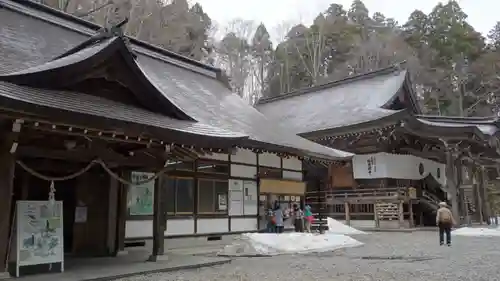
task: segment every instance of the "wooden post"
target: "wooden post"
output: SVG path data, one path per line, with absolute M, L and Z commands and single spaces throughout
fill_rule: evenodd
M 345 201 L 347 202 L 344 202 L 345 214 L 345 218 L 346 224 L 350 226 L 351 224 L 350 219 L 351 221 L 350 214 L 350 206 L 349 202 Z
M 447 188 L 448 192 L 449 200 L 452 206 L 452 211 L 453 215 L 457 220 L 460 218 L 459 205 L 460 204 L 458 196 L 458 185 L 456 177 L 455 167 L 453 159 L 453 149 L 447 142 L 443 140 L 445 146 L 446 152 L 446 171 L 445 171 L 447 179 Z
M 158 256 L 163 255 L 164 237 L 164 227 L 162 227 L 163 223 L 161 221 L 163 217 L 162 210 L 161 205 L 162 207 L 161 201 L 162 195 L 161 181 L 159 177 L 155 182 L 154 193 L 154 203 L 153 210 L 154 208 L 153 223 L 153 246 L 152 253 L 148 261 L 155 262 L 158 260 Z
M 483 168 L 484 167 L 480 167 L 478 173 L 479 171 L 478 179 L 479 177 L 479 183 L 474 185 L 475 195 L 476 199 L 475 201 L 477 205 L 476 210 L 478 214 L 478 218 L 481 224 L 485 223 L 484 222 L 483 203 L 482 199 L 483 197 L 481 193 L 486 187 L 484 183 L 485 179 L 482 177 L 484 176 L 482 172 Z
M 328 203 L 326 199 L 328 187 L 328 183 L 326 182 L 322 182 L 319 178 L 318 181 L 318 185 L 319 217 L 319 230 L 320 234 L 324 234 L 325 232 L 328 228 L 327 216 L 325 216 L 325 214 L 327 210 Z
M 488 197 L 489 196 L 487 187 L 488 185 L 488 180 L 487 176 L 486 169 L 483 165 L 481 168 L 482 188 L 481 187 L 482 195 L 482 204 L 484 211 L 484 215 L 483 219 L 489 224 L 491 224 L 491 215 L 492 213 L 491 208 Z
M 414 228 L 415 226 L 414 218 L 413 205 L 413 201 L 410 199 L 408 202 L 409 219 L 409 224 L 410 228 Z
M 402 200 L 399 203 L 398 211 L 399 213 L 399 223 L 400 227 L 404 228 L 404 204 Z
M 0 130 L 0 156 L 0 264 L 0 275 L 7 271 L 7 268 L 10 236 L 11 232 L 11 225 L 13 217 L 12 211 L 12 207 L 15 202 L 13 202 L 14 181 L 15 161 L 15 145 L 17 134 Z
M 117 208 L 118 208 L 117 227 L 117 248 L 118 250 L 116 254 L 119 255 L 126 252 L 125 251 L 126 222 L 128 215 L 127 199 L 129 186 L 124 184 L 119 184 L 119 200 Z M 130 180 L 131 176 L 130 171 L 123 171 L 119 174 L 126 180 Z

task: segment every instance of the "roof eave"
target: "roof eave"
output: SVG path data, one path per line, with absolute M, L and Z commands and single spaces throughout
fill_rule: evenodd
M 96 32 L 102 28 L 100 25 L 50 7 L 30 0 L 15 0 L 16 4 L 18 4 L 29 7 L 47 13 L 83 26 Z M 158 53 L 203 69 L 216 72 L 221 70 L 219 68 L 212 66 L 190 58 L 162 48 L 138 39 L 133 37 L 127 36 L 130 42 L 138 46 L 146 48 Z M 49 22 L 84 35 L 90 36 L 94 34 L 84 30 L 78 30 L 72 26 L 68 26 L 58 22 L 54 22 L 50 20 L 46 19 L 41 16 L 35 15 L 36 18 Z M 27 12 L 8 5 L 9 0 L 0 0 L 0 6 L 14 11 L 20 13 L 27 14 Z
M 409 116 L 408 111 L 406 110 L 398 111 L 391 115 L 361 123 L 354 124 L 350 125 L 309 132 L 301 133 L 299 135 L 305 138 L 310 139 L 315 139 L 325 137 L 330 137 L 339 136 L 347 134 L 355 134 L 360 132 L 364 132 L 384 128 L 389 126 L 396 125 L 403 120 Z
M 11 74 L 0 75 L 0 81 L 4 81 L 20 85 L 40 88 L 53 89 L 57 87 L 63 88 L 75 78 L 84 77 L 93 70 L 96 65 L 101 64 L 114 54 L 119 53 L 130 71 L 136 78 L 141 87 L 134 90 L 136 98 L 149 110 L 180 119 L 194 121 L 194 119 L 177 106 L 164 94 L 149 79 L 140 68 L 135 59 L 134 55 L 127 46 L 123 38 L 119 37 L 105 38 L 112 41 L 107 42 L 99 51 L 82 60 L 63 65 L 56 65 L 55 67 L 32 72 L 23 71 Z M 76 55 L 87 48 L 83 48 L 71 53 L 71 50 L 67 52 L 67 56 Z M 66 58 L 67 57 L 63 56 L 45 64 L 47 64 Z M 145 89 L 149 95 L 142 94 Z

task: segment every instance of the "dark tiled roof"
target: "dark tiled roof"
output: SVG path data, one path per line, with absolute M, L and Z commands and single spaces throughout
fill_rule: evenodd
M 259 101 L 257 108 L 265 115 L 292 129 L 297 133 L 301 134 L 332 129 L 349 126 L 386 118 L 398 113 L 399 111 L 385 109 L 381 108 L 392 100 L 402 87 L 406 79 L 407 71 L 391 68 L 365 75 L 347 79 L 295 92 L 272 98 Z
M 7 99 L 38 107 L 56 109 L 91 116 L 95 116 L 118 121 L 123 121 L 151 128 L 158 128 L 170 130 L 180 133 L 189 133 L 199 137 L 206 136 L 220 138 L 243 138 L 247 137 L 245 134 L 237 133 L 203 124 L 198 122 L 173 119 L 160 114 L 153 113 L 139 108 L 119 103 L 106 99 L 81 93 L 31 88 L 26 86 L 21 86 L 6 82 L 0 82 L 0 100 L 4 101 L 2 105 L 8 103 Z
M 163 93 L 165 97 L 187 114 L 199 122 L 215 127 L 250 136 L 251 140 L 261 143 L 274 145 L 275 149 L 286 149 L 311 156 L 323 158 L 349 158 L 352 154 L 332 149 L 309 141 L 296 135 L 267 118 L 230 91 L 216 78 L 218 70 L 191 61 L 133 40 L 132 48 L 138 53 L 136 63 L 148 79 L 154 85 Z M 29 12 L 35 17 L 27 17 L 19 13 L 14 13 L 0 9 L 0 56 L 8 56 L 7 62 L 0 72 L 7 73 L 24 69 L 47 62 L 87 39 L 91 32 L 89 24 L 76 25 L 74 20 L 65 20 L 52 14 L 46 14 L 38 9 L 18 5 L 8 0 L 0 0 L 0 5 L 7 4 L 18 12 Z M 44 22 L 37 17 L 41 16 L 54 23 Z
M 199 75 L 195 77 L 193 72 L 146 56 L 138 56 L 138 63 L 147 75 L 176 104 L 196 120 L 220 127 L 238 131 L 249 135 L 251 139 L 261 142 L 270 143 L 281 146 L 301 149 L 308 152 L 339 157 L 347 157 L 351 154 L 322 146 L 295 135 L 289 131 L 267 118 L 239 97 L 233 94 L 218 81 L 209 77 Z M 162 78 L 167 76 L 169 79 Z

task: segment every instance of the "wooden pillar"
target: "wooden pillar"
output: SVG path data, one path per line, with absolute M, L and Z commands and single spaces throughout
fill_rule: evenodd
M 317 189 L 318 190 L 317 194 L 318 206 L 319 204 L 318 213 L 319 223 L 318 228 L 319 226 L 319 232 L 323 235 L 328 227 L 327 219 L 325 215 L 325 214 L 327 207 L 326 196 L 327 194 L 326 190 L 326 186 L 324 186 L 328 183 L 323 183 L 320 179 L 316 179 Z
M 491 218 L 492 214 L 491 207 L 489 203 L 488 184 L 488 179 L 486 171 L 486 168 L 482 165 L 481 170 L 482 188 L 479 190 L 481 190 L 482 198 L 482 204 L 484 212 L 483 220 L 484 219 L 489 225 L 491 222 Z
M 409 224 L 410 228 L 414 228 L 415 226 L 414 218 L 413 205 L 413 201 L 410 199 L 408 202 L 409 219 Z
M 117 248 L 118 250 L 117 255 L 120 255 L 121 253 L 125 253 L 126 219 L 127 221 L 128 214 L 127 199 L 129 186 L 124 184 L 119 184 L 119 195 L 118 193 L 119 200 L 117 208 L 118 209 L 117 220 L 117 232 L 116 230 Z M 130 180 L 130 171 L 122 171 L 121 175 L 125 180 Z
M 107 239 L 107 243 L 108 255 L 113 256 L 117 254 L 119 250 L 116 237 L 117 237 L 117 232 L 118 228 L 117 225 L 119 224 L 118 215 L 120 200 L 119 194 L 120 184 L 115 178 L 109 177 L 110 183 L 109 181 L 108 210 L 108 222 Z
M 350 226 L 351 224 L 350 219 L 351 221 L 350 212 L 350 206 L 349 202 L 345 201 L 347 202 L 344 202 L 345 214 L 345 218 L 346 224 Z
M 466 224 L 470 226 L 472 225 L 472 222 L 469 211 L 470 203 L 471 198 L 470 197 L 467 201 L 464 187 L 462 187 L 463 183 L 463 167 L 465 166 L 467 169 L 468 176 L 470 177 L 471 171 L 470 166 L 462 164 L 460 161 L 455 161 L 455 163 L 457 174 L 457 185 L 459 193 L 459 197 L 461 209 L 461 215 L 462 215 L 464 219 Z
M 400 227 L 403 227 L 404 229 L 404 202 L 402 201 L 399 202 L 398 210 L 399 214 L 398 219 L 399 217 L 399 223 Z
M 162 218 L 164 218 L 162 207 L 162 201 L 161 203 L 162 194 L 161 181 L 159 177 L 155 182 L 154 193 L 154 203 L 153 210 L 154 208 L 153 223 L 153 246 L 152 253 L 148 261 L 156 262 L 159 256 L 163 255 L 164 245 L 164 229 L 162 221 Z
M 447 191 L 448 199 L 452 206 L 452 213 L 456 220 L 459 220 L 460 216 L 459 207 L 460 202 L 458 196 L 458 185 L 455 168 L 453 156 L 453 148 L 449 146 L 449 144 L 445 141 L 443 141 L 445 145 L 446 149 L 446 167 L 447 187 Z
M 478 172 L 478 177 L 479 181 L 478 182 L 474 187 L 476 200 L 475 201 L 477 205 L 476 208 L 477 214 L 478 212 L 478 217 L 480 224 L 484 224 L 484 215 L 483 198 L 482 191 L 486 188 L 484 176 L 482 170 L 484 169 L 483 167 L 479 167 Z
M 13 200 L 14 182 L 15 160 L 15 156 L 14 154 L 16 145 L 14 145 L 15 141 L 15 136 L 13 133 L 0 130 L 0 275 L 7 270 L 8 255 L 10 242 L 11 227 L 13 216 Z

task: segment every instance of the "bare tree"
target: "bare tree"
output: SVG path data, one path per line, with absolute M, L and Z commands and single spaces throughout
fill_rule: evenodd
M 254 31 L 254 22 L 240 19 L 235 19 L 228 23 L 226 27 L 226 33 L 223 39 L 219 43 L 217 49 L 218 65 L 227 72 L 227 73 L 231 78 L 231 84 L 235 92 L 242 97 L 249 99 L 251 97 L 246 89 L 248 81 L 247 81 L 252 71 L 252 56 L 249 41 Z

